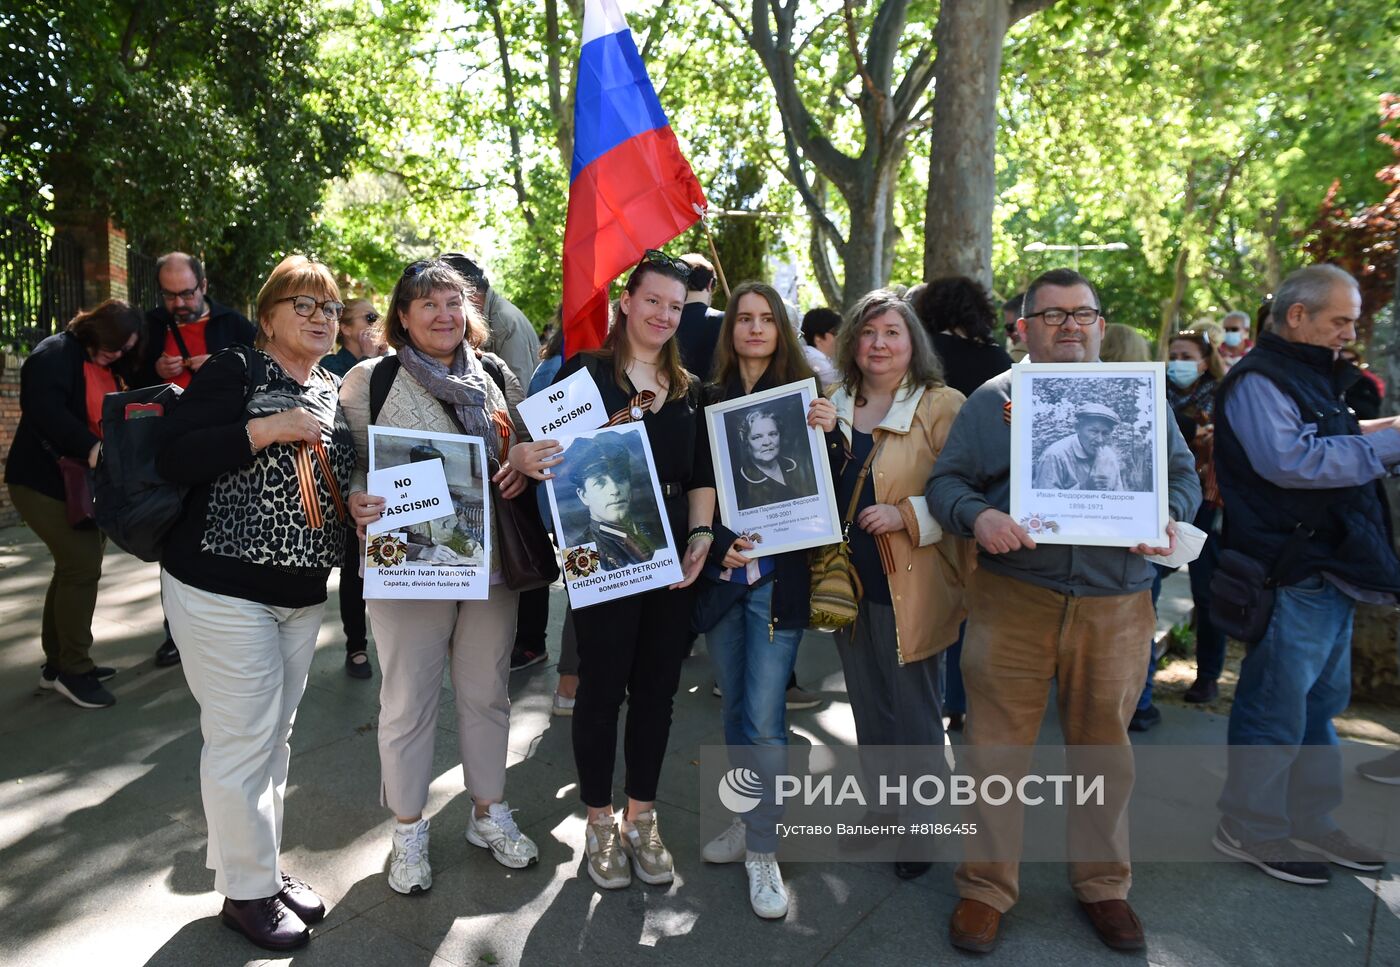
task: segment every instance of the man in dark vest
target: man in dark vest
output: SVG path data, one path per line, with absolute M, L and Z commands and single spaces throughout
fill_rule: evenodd
M 187 389 L 194 374 L 210 356 L 235 344 L 253 345 L 257 333 L 252 323 L 236 310 L 216 303 L 207 297 L 208 283 L 201 260 L 182 252 L 168 252 L 155 261 L 160 305 L 147 310 L 142 356 L 135 381 L 139 387 L 171 382 Z M 180 655 L 166 622 L 164 640 L 155 653 L 154 662 L 157 667 L 168 667 L 180 663 Z
M 1379 480 L 1400 462 L 1400 431 L 1391 418 L 1358 422 L 1342 398 L 1361 373 L 1337 355 L 1353 338 L 1362 300 L 1354 278 L 1333 265 L 1314 265 L 1289 275 L 1276 291 L 1267 329 L 1220 383 L 1215 410 L 1215 462 L 1224 509 L 1223 545 L 1281 571 L 1272 614 L 1262 639 L 1246 651 L 1229 721 L 1230 768 L 1220 806 L 1223 816 L 1212 841 L 1217 849 L 1285 882 L 1319 885 L 1329 881 L 1328 861 L 1354 871 L 1378 872 L 1384 864 L 1377 851 L 1346 836 L 1329 814 L 1342 802 L 1341 764 L 1332 719 L 1349 705 L 1353 615 L 1356 602 L 1391 603 L 1400 587 L 1400 561 L 1394 552 L 1389 513 Z

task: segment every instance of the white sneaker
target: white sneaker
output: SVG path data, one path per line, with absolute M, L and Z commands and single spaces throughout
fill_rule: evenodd
M 571 697 L 566 697 L 556 692 L 553 696 L 551 714 L 555 716 L 568 717 L 572 716 L 576 701 L 576 699 Z
M 392 836 L 392 851 L 390 860 L 389 883 L 392 889 L 403 894 L 413 894 L 423 892 L 431 888 L 432 878 L 429 856 L 429 820 L 424 818 L 415 823 L 395 825 Z
M 741 818 L 735 818 L 729 826 L 702 849 L 702 858 L 708 863 L 733 863 L 744 859 L 746 854 L 746 826 Z
M 466 833 L 466 840 L 473 845 L 489 849 L 497 863 L 512 869 L 521 869 L 534 864 L 538 861 L 538 850 L 535 843 L 521 832 L 513 819 L 512 811 L 506 802 L 489 804 L 487 817 L 478 817 L 473 810 Z
M 745 863 L 748 876 L 751 907 L 756 915 L 765 919 L 778 919 L 786 916 L 788 909 L 788 897 L 774 853 L 759 853 L 747 852 Z

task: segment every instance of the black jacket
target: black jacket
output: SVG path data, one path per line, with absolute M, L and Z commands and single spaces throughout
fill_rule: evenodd
M 1328 572 L 1360 588 L 1400 593 L 1400 561 L 1393 550 L 1390 516 L 1382 484 L 1376 480 L 1359 486 L 1301 490 L 1279 487 L 1255 472 L 1229 421 L 1229 400 L 1238 381 L 1245 373 L 1258 373 L 1269 378 L 1297 406 L 1305 424 L 1314 424 L 1317 437 L 1360 434 L 1360 427 L 1343 400 L 1353 381 L 1364 378 L 1354 366 L 1336 363 L 1328 348 L 1289 342 L 1271 333 L 1264 333 L 1253 349 L 1231 369 L 1216 392 L 1214 462 L 1225 509 L 1223 544 L 1273 566 L 1300 522 L 1315 531 L 1291 566 L 1281 575 L 1280 585 L 1292 585 L 1320 572 Z
M 212 355 L 235 344 L 253 345 L 258 332 L 252 323 L 236 310 L 208 300 L 210 317 L 205 330 L 206 352 Z M 156 372 L 156 363 L 164 351 L 167 333 L 174 322 L 173 316 L 162 306 L 147 310 L 146 327 L 142 343 L 142 358 L 133 379 L 133 385 L 140 387 L 166 383 Z
M 43 339 L 22 365 L 20 399 L 21 414 L 5 467 L 5 483 L 25 486 L 61 501 L 66 498 L 56 454 L 84 460 L 98 439 L 88 428 L 86 406 L 86 387 L 83 365 L 87 358 L 86 351 L 76 337 L 66 331 Z
M 805 629 L 810 621 L 810 555 L 808 550 L 796 550 L 774 555 L 768 559 L 774 563 L 772 610 L 772 623 L 775 629 Z M 738 535 L 722 523 L 717 510 L 713 525 L 715 537 L 706 562 L 722 570 L 724 557 Z M 707 404 L 737 399 L 745 394 L 741 382 L 736 378 L 725 387 L 707 386 Z M 716 593 L 732 595 L 736 603 L 742 593 L 737 584 L 726 589 L 723 584 L 702 576 L 701 580 L 719 586 Z M 771 371 L 765 371 L 752 390 L 758 392 L 778 385 L 771 377 Z
M 710 381 L 714 354 L 724 314 L 699 302 L 684 304 L 676 337 L 683 365 L 703 382 Z

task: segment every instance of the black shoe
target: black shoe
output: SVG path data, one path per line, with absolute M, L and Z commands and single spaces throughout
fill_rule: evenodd
M 326 910 L 324 902 L 305 882 L 285 874 L 280 875 L 284 888 L 277 896 L 285 906 L 299 917 L 308 926 L 319 923 L 325 918 Z
M 166 639 L 156 651 L 154 657 L 154 663 L 157 668 L 170 667 L 181 663 L 181 657 L 175 642 L 171 639 Z
M 239 901 L 226 898 L 220 916 L 221 921 L 260 948 L 275 951 L 284 951 L 298 948 L 306 944 L 310 937 L 310 931 L 300 917 L 283 903 L 279 895 L 260 899 Z
M 546 650 L 542 649 L 537 650 L 518 646 L 513 649 L 510 660 L 510 671 L 520 670 L 545 661 L 548 656 Z
M 97 678 L 90 674 L 70 675 L 61 673 L 54 679 L 54 689 L 79 707 L 91 709 L 110 707 L 115 704 L 115 698 L 102 685 Z
M 366 651 L 362 649 L 348 653 L 345 660 L 345 671 L 348 676 L 356 679 L 367 680 L 372 678 L 373 671 Z
M 1216 681 L 1208 679 L 1197 678 L 1184 694 L 1184 700 L 1189 703 L 1202 704 L 1211 702 L 1219 697 L 1219 689 Z
M 1306 853 L 1296 847 L 1286 837 L 1247 845 L 1232 834 L 1223 821 L 1218 825 L 1211 844 L 1221 853 L 1254 865 L 1268 875 L 1285 882 L 1306 885 L 1324 885 L 1329 882 L 1331 873 L 1326 863 L 1316 861 L 1311 853 Z
M 53 690 L 55 682 L 59 674 L 57 668 L 46 662 L 41 669 L 41 677 L 38 685 L 41 690 Z M 100 682 L 108 681 L 117 674 L 116 669 L 104 666 L 96 666 L 88 674 Z
M 931 862 L 900 861 L 895 861 L 894 865 L 895 875 L 902 880 L 912 880 L 921 876 L 931 868 Z
M 965 725 L 965 713 L 959 712 L 950 712 L 948 715 L 948 721 L 945 729 L 949 732 L 956 732 L 961 733 Z
M 1160 710 L 1154 705 L 1150 705 L 1146 708 L 1135 710 L 1130 720 L 1128 730 L 1132 732 L 1146 732 L 1155 727 L 1160 723 L 1162 716 Z

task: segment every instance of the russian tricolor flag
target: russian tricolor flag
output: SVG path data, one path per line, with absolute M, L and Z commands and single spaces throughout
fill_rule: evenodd
M 608 287 L 623 271 L 636 264 L 648 248 L 659 248 L 696 223 L 707 204 L 701 188 L 679 146 L 649 78 L 626 21 L 615 0 L 586 0 L 582 44 L 576 84 L 575 137 L 563 255 L 563 290 L 562 311 L 566 355 L 602 345 L 607 329 Z

